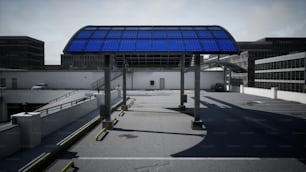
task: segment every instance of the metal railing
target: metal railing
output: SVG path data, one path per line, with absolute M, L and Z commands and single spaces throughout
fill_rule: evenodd
M 92 83 L 91 84 L 91 88 L 94 89 L 99 89 L 103 87 L 105 83 L 105 80 L 103 76 L 102 78 L 101 78 L 96 81 Z M 122 75 L 122 73 L 118 72 L 114 73 L 112 73 L 111 76 L 111 81 L 116 79 Z
M 47 103 L 51 103 L 56 102 L 59 100 L 63 98 L 66 98 L 72 95 L 72 94 L 76 94 L 74 93 L 78 92 L 78 90 L 74 90 L 74 91 L 69 92 L 61 96 L 51 100 Z
M 42 116 L 45 116 L 58 111 L 64 109 L 71 107 L 86 101 L 91 99 L 94 97 L 92 96 L 90 97 L 86 97 L 82 98 L 72 101 L 57 105 L 43 109 L 40 110 L 36 110 L 36 112 L 40 112 Z

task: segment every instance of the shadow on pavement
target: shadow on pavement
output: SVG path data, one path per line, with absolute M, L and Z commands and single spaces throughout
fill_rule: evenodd
M 253 110 L 245 109 L 223 101 L 210 97 L 204 97 L 228 106 L 222 108 L 212 104 L 201 101 L 201 104 L 205 105 L 208 108 L 201 108 L 201 119 L 202 119 L 207 131 L 207 135 L 203 141 L 191 148 L 172 155 L 174 157 L 250 157 L 273 158 L 296 158 L 305 163 L 306 155 L 306 120 L 284 115 L 257 110 Z M 193 108 L 188 108 L 182 113 L 193 116 Z M 178 111 L 180 110 L 175 108 L 174 110 Z

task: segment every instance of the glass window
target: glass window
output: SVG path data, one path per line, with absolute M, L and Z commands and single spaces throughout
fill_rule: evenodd
M 166 32 L 168 33 L 168 38 L 182 38 L 182 35 L 180 31 L 170 31 Z
M 87 40 L 73 40 L 70 45 L 68 49 L 69 52 L 81 52 L 84 48 L 84 47 L 87 42 Z
M 94 31 L 80 31 L 76 36 L 76 38 L 80 39 L 83 38 L 89 38 L 93 32 Z
M 98 28 L 96 27 L 87 27 L 83 30 L 96 30 Z
M 197 38 L 197 36 L 195 32 L 193 31 L 182 31 L 183 37 L 186 38 Z
M 232 42 L 233 41 L 227 40 L 218 40 L 219 45 L 221 50 L 227 52 L 232 52 L 236 51 L 236 49 Z
M 105 40 L 102 50 L 102 51 L 109 52 L 114 52 L 118 50 L 120 40 Z
M 185 40 L 185 48 L 186 48 L 185 50 L 189 52 L 201 52 L 202 50 L 201 46 L 198 40 Z
M 151 39 L 151 31 L 139 31 L 138 34 L 138 38 L 144 38 Z
M 219 49 L 215 40 L 201 40 L 202 45 L 205 50 L 206 51 L 211 52 L 215 52 L 219 51 Z
M 167 38 L 167 36 L 166 31 L 153 31 L 152 33 L 152 37 L 153 39 L 156 38 Z
M 185 47 L 184 42 L 183 40 L 169 40 L 169 51 L 174 51 L 176 52 L 185 51 Z
M 87 45 L 85 51 L 88 52 L 98 52 L 100 49 L 103 41 L 101 40 L 90 40 Z
M 109 31 L 108 36 L 107 34 L 107 38 L 120 38 L 122 34 L 122 31 Z
M 197 32 L 199 37 L 200 38 L 213 38 L 212 34 L 208 31 L 199 31 Z
M 151 51 L 151 40 L 137 40 L 136 43 L 136 51 L 141 52 L 146 52 Z
M 221 28 L 216 26 L 211 26 L 207 28 L 210 30 L 221 30 Z
M 135 51 L 135 40 L 122 40 L 120 46 L 119 51 L 124 52 L 131 52 Z
M 207 27 L 194 27 L 194 30 L 207 30 Z
M 94 34 L 92 36 L 92 38 L 104 38 L 107 32 L 105 31 L 98 31 L 94 32 Z
M 137 31 L 124 31 L 123 34 L 123 38 L 137 38 Z
M 223 31 L 213 31 L 213 35 L 217 38 L 228 38 L 228 34 Z
M 1 78 L 0 83 L 0 87 L 6 87 L 6 78 Z
M 152 50 L 155 51 L 159 51 L 164 52 L 168 51 L 168 42 L 163 40 L 153 40 L 152 43 Z

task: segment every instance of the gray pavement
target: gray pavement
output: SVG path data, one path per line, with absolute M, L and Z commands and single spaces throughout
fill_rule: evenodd
M 100 141 L 95 141 L 95 136 L 101 128 L 100 125 L 92 131 L 65 153 L 46 170 L 49 171 L 59 171 L 71 159 L 75 164 L 74 171 L 135 171 L 139 172 L 146 171 L 234 171 L 282 171 L 287 172 L 306 171 L 306 123 L 305 119 L 306 105 L 295 103 L 236 93 L 215 93 L 201 92 L 201 117 L 205 126 L 205 130 L 191 130 L 191 123 L 193 111 L 193 95 L 192 91 L 187 91 L 188 97 L 187 109 L 183 112 L 178 112 L 179 96 L 179 91 L 158 91 L 144 92 L 128 92 L 132 98 L 136 98 L 135 105 L 122 117 L 112 115 L 120 120 L 113 130 L 109 130 Z

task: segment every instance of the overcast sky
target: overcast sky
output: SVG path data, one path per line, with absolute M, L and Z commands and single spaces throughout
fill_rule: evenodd
M 9 35 L 23 35 L 30 36 L 45 42 L 45 58 L 46 64 L 59 64 L 62 52 L 64 47 L 70 38 L 77 30 L 86 25 L 220 25 L 227 29 L 234 37 L 238 41 L 254 41 L 264 37 L 306 37 L 306 0 L 201 0 L 0 0 L 0 36 Z

